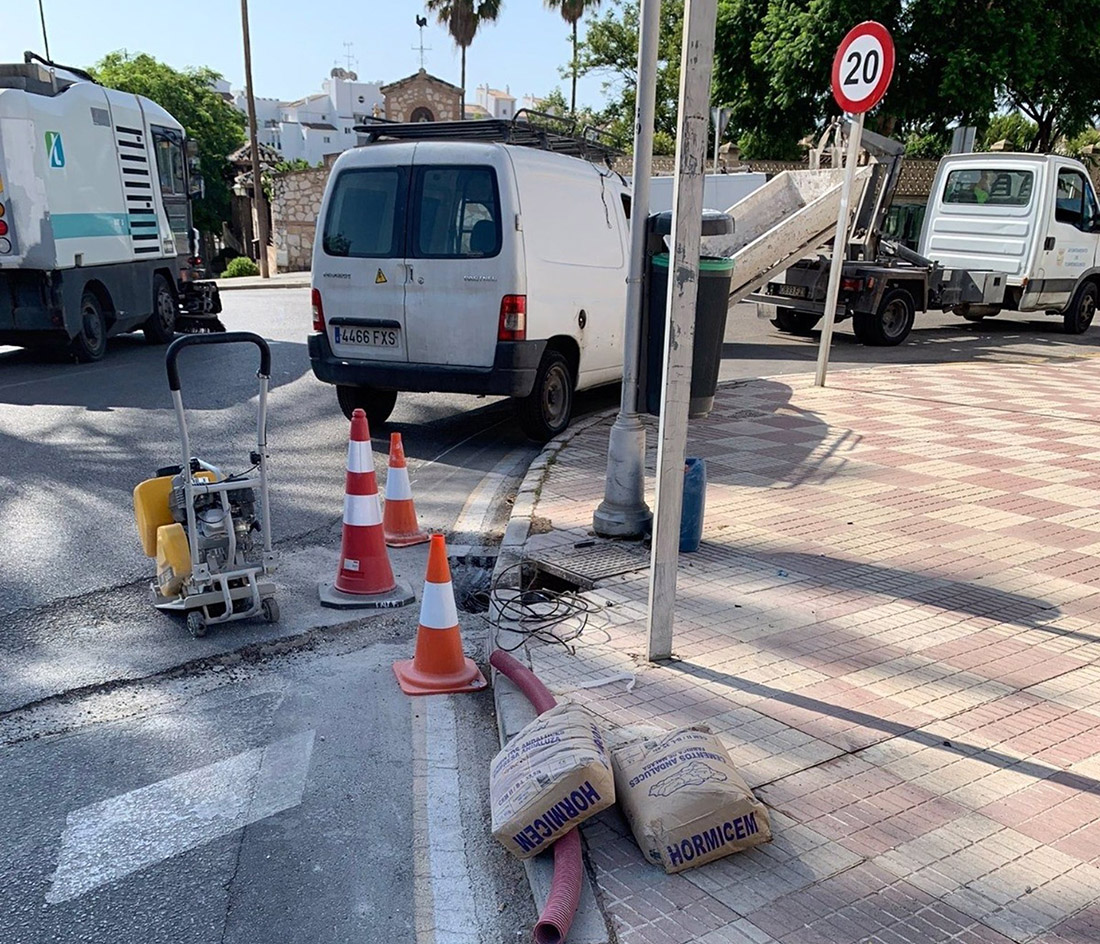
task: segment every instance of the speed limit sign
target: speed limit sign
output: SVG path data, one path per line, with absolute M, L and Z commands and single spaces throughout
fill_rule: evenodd
M 892 38 L 885 27 L 875 21 L 866 21 L 851 29 L 839 46 L 832 66 L 832 88 L 835 100 L 846 113 L 857 114 L 870 110 L 881 100 L 891 80 L 895 62 L 895 53 Z

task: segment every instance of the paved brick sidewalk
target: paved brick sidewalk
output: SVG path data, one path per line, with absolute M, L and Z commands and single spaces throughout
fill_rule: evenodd
M 604 815 L 584 830 L 602 898 L 622 942 L 772 944 L 1071 942 L 1100 942 L 1100 363 L 1086 359 L 1065 365 L 960 365 L 834 373 L 825 391 L 805 379 L 756 381 L 722 389 L 712 417 L 692 424 L 689 453 L 707 458 L 709 483 L 703 548 L 681 558 L 674 662 L 654 668 L 644 664 L 647 571 L 608 579 L 587 596 L 607 605 L 570 653 L 559 645 L 530 646 L 531 665 L 550 687 L 587 705 L 613 725 L 707 723 L 720 737 L 773 816 L 774 843 L 673 877 L 644 862 L 618 813 Z M 533 514 L 551 520 L 554 531 L 528 537 L 527 555 L 589 539 L 591 513 L 602 496 L 608 419 L 584 430 L 560 449 L 542 483 Z M 637 684 L 578 687 L 623 671 L 637 672 Z

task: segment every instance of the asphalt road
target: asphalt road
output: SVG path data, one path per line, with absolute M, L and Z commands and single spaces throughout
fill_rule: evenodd
M 102 364 L 78 366 L 18 351 L 0 352 L 0 722 L 0 806 L 3 816 L 0 942 L 257 941 L 469 941 L 513 939 L 533 918 L 520 867 L 487 840 L 485 768 L 496 744 L 489 695 L 410 702 L 396 690 L 389 663 L 412 652 L 416 608 L 367 617 L 319 608 L 316 581 L 332 576 L 339 542 L 347 427 L 330 388 L 313 380 L 306 351 L 308 291 L 280 289 L 225 293 L 228 327 L 257 331 L 273 343 L 273 387 L 270 400 L 273 532 L 281 558 L 282 621 L 277 625 L 240 622 L 193 641 L 179 620 L 153 611 L 145 596 L 152 563 L 141 555 L 132 521 L 132 486 L 179 455 L 161 350 L 136 337 L 116 339 Z M 537 449 L 524 439 L 507 403 L 496 398 L 403 394 L 388 426 L 374 432 L 377 464 L 384 464 L 389 431 L 403 433 L 421 521 L 461 544 L 485 544 L 507 522 L 507 497 Z M 1079 338 L 1062 335 L 1060 322 L 1001 319 L 975 326 L 947 316 L 921 316 L 910 342 L 897 348 L 863 348 L 842 324 L 834 338 L 831 368 L 978 360 L 1032 361 L 1093 355 L 1097 328 Z M 243 468 L 255 433 L 255 350 L 226 347 L 187 352 L 181 363 L 194 452 L 229 469 Z M 723 380 L 809 372 L 817 357 L 817 339 L 782 336 L 747 305 L 731 311 L 723 352 Z M 425 552 L 419 548 L 392 553 L 395 570 L 419 589 Z M 579 412 L 606 409 L 619 401 L 614 388 L 581 396 Z M 467 644 L 477 650 L 485 637 L 475 616 L 464 618 Z M 438 932 L 457 914 L 460 929 Z M 460 824 L 458 840 L 440 823 Z

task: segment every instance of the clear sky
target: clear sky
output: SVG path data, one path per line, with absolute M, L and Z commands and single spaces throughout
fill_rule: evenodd
M 352 43 L 353 68 L 363 81 L 399 79 L 418 70 L 416 15 L 425 13 L 419 0 L 251 0 L 249 9 L 256 94 L 289 100 L 317 90 L 334 65 L 346 65 L 345 41 Z M 239 3 L 235 0 L 189 0 L 168 4 L 151 0 L 44 0 L 51 55 L 55 61 L 85 67 L 117 48 L 148 53 L 176 68 L 204 65 L 223 73 L 235 89 L 244 86 Z M 559 85 L 568 98 L 569 80 L 561 78 L 557 69 L 570 59 L 569 29 L 557 11 L 548 11 L 541 0 L 504 0 L 498 23 L 484 26 L 467 52 L 467 100 L 473 100 L 475 86 L 509 87 L 518 100 L 528 93 L 542 95 Z M 0 62 L 21 62 L 24 49 L 44 53 L 37 0 L 0 0 Z M 427 70 L 457 85 L 460 79 L 459 54 L 444 30 L 432 19 L 424 34 Z M 602 105 L 602 79 L 589 76 L 578 84 L 579 104 Z

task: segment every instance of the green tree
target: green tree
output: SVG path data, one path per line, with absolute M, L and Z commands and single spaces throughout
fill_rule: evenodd
M 197 142 L 200 154 L 200 166 L 205 182 L 205 196 L 194 204 L 194 224 L 202 231 L 220 233 L 222 222 L 230 219 L 230 188 L 232 172 L 225 158 L 244 143 L 245 116 L 214 90 L 213 83 L 222 76 L 206 66 L 179 71 L 144 53 L 133 55 L 125 51 L 116 51 L 107 55 L 90 70 L 97 81 L 104 86 L 147 97 L 164 108 L 183 125 L 188 136 Z
M 461 84 L 464 110 L 466 95 L 466 53 L 482 23 L 497 20 L 502 5 L 501 0 L 426 0 L 426 6 L 429 11 L 435 13 L 439 23 L 445 26 L 461 53 Z
M 1005 151 L 1032 151 L 1037 143 L 1038 126 L 1019 112 L 993 115 L 980 139 L 979 150 L 990 150 L 994 144 L 1005 140 Z
M 1006 0 L 1003 5 L 1008 8 L 1009 32 L 999 40 L 1007 44 L 1002 90 L 1005 103 L 1021 112 L 1038 126 L 1033 150 L 1051 152 L 1061 137 L 1073 137 L 1089 127 L 1100 109 L 1100 70 L 1096 69 L 1095 51 L 1100 42 L 1100 17 L 1094 0 L 1068 0 L 1049 6 L 1039 0 Z
M 578 23 L 585 13 L 599 6 L 600 0 L 545 0 L 547 6 L 552 9 L 558 8 L 563 18 L 571 27 L 572 55 L 570 70 L 572 84 L 570 106 L 570 113 L 576 114 L 576 89 L 578 74 Z
M 603 77 L 603 89 L 609 100 L 607 107 L 598 115 L 600 122 L 607 127 L 618 146 L 629 149 L 633 142 L 636 94 L 639 23 L 638 4 L 633 0 L 612 0 L 612 7 L 603 16 L 589 20 L 585 38 L 578 46 L 578 76 L 593 74 Z M 683 0 L 664 0 L 661 8 L 656 85 L 655 136 L 654 150 L 657 154 L 672 153 L 674 149 L 679 82 L 679 65 L 683 18 Z

